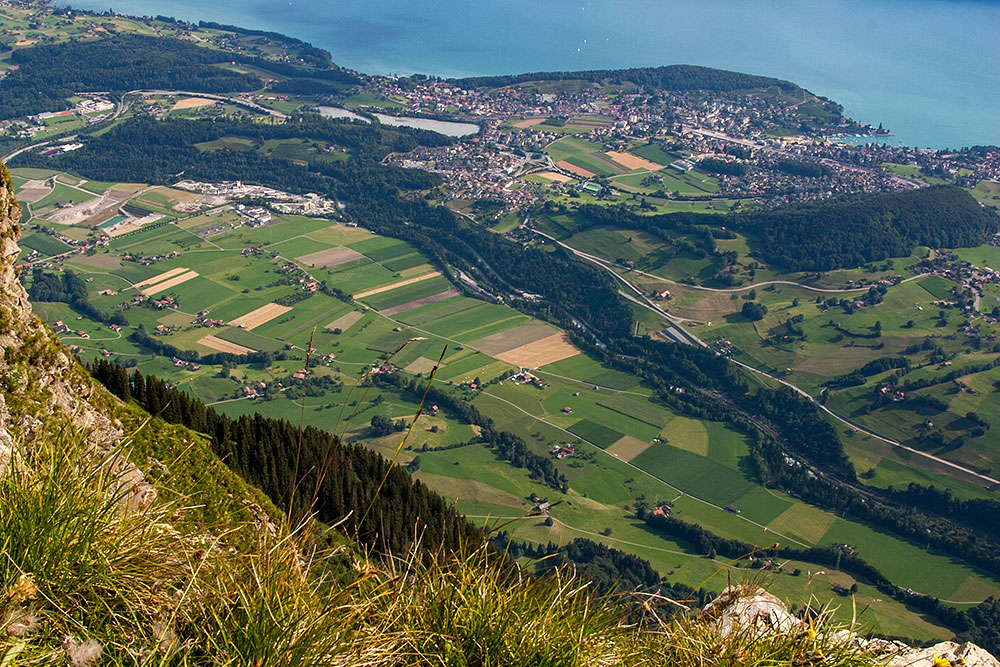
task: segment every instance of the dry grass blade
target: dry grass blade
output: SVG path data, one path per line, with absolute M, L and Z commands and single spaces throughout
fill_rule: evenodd
M 358 528 L 363 524 L 380 493 L 407 440 L 415 427 L 417 421 L 422 414 L 428 391 L 432 385 L 435 376 L 448 349 L 449 345 L 445 344 L 437 362 L 431 370 L 423 393 L 419 402 L 417 411 L 407 430 L 396 449 L 389 463 L 383 476 L 358 524 Z M 415 339 L 410 339 L 396 350 L 397 353 L 408 343 Z

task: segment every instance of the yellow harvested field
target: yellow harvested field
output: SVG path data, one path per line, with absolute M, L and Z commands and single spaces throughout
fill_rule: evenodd
M 948 598 L 961 601 L 974 600 L 982 600 L 988 597 L 995 596 L 1000 592 L 997 588 L 979 578 L 970 575 Z
M 159 282 L 151 286 L 141 289 L 142 294 L 149 296 L 176 286 L 188 281 L 200 275 L 194 271 L 188 271 L 164 281 Z
M 188 267 L 179 267 L 178 268 L 172 269 L 153 277 L 134 284 L 133 287 L 139 289 L 162 281 L 190 270 Z
M 652 443 L 643 441 L 631 436 L 624 436 L 605 450 L 609 453 L 625 461 L 630 461 L 650 447 Z
M 651 171 L 661 170 L 664 166 L 629 153 L 612 151 L 604 153 L 615 162 L 631 170 L 641 169 Z
M 360 299 L 377 294 L 392 290 L 401 287 L 419 282 L 436 277 L 441 275 L 440 271 L 436 271 L 424 275 L 369 290 L 354 295 L 354 299 Z
M 202 107 L 212 105 L 216 103 L 216 100 L 204 98 L 191 97 L 193 98 L 185 98 L 177 101 L 172 108 L 172 110 L 179 110 Z
M 106 233 L 108 237 L 114 238 L 120 236 L 139 230 L 140 228 L 139 226 L 132 224 L 126 224 L 104 233 Z
M 673 446 L 708 458 L 710 440 L 708 432 L 702 421 L 680 416 L 674 416 L 659 434 Z
M 514 123 L 514 127 L 521 128 L 528 128 L 537 125 L 541 124 L 548 119 L 543 117 L 541 118 L 530 118 L 519 121 Z
M 536 174 L 538 176 L 546 179 L 551 181 L 563 183 L 568 182 L 572 182 L 574 179 L 565 175 L 554 172 L 548 171 L 543 171 Z
M 353 310 L 326 325 L 324 328 L 328 330 L 341 329 L 342 332 L 347 330 L 363 317 L 363 313 L 359 311 Z
M 595 173 L 577 166 L 567 161 L 563 160 L 556 163 L 557 166 L 581 177 L 587 179 L 593 178 L 597 176 Z
M 559 333 L 496 355 L 499 360 L 524 368 L 536 368 L 580 354 L 580 350 L 573 345 L 565 334 Z
M 834 514 L 800 503 L 795 503 L 781 514 L 770 522 L 767 527 L 771 530 L 782 534 L 791 533 L 816 544 L 822 539 L 836 518 Z
M 418 357 L 417 359 L 404 368 L 406 371 L 412 373 L 429 373 L 434 367 L 437 362 L 425 357 Z M 442 368 L 445 364 L 441 364 Z
M 52 188 L 45 187 L 43 184 L 35 187 L 27 187 L 27 185 L 17 193 L 17 200 L 33 204 L 37 201 L 44 199 L 46 195 L 52 192 Z M 32 183 L 38 183 L 38 181 L 32 181 Z
M 220 352 L 238 355 L 244 355 L 257 351 L 219 338 L 212 335 L 208 335 L 196 341 L 197 343 L 213 350 Z
M 559 331 L 546 323 L 535 320 L 470 342 L 467 346 L 494 357 L 500 354 L 557 335 Z
M 274 303 L 269 303 L 229 322 L 230 325 L 240 327 L 246 330 L 251 330 L 293 309 L 292 308 Z
M 296 258 L 297 261 L 312 267 L 319 267 L 323 268 L 335 266 L 364 257 L 361 253 L 345 247 L 336 247 L 312 253 L 302 256 Z

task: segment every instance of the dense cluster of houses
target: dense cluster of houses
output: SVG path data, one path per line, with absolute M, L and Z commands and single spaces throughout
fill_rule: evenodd
M 578 136 L 608 145 L 634 139 L 648 139 L 665 133 L 674 135 L 677 151 L 683 157 L 668 166 L 683 173 L 696 169 L 699 161 L 710 157 L 745 163 L 750 169 L 742 176 L 719 176 L 721 197 L 755 199 L 759 205 L 774 206 L 850 193 L 904 190 L 924 186 L 923 181 L 899 175 L 883 167 L 886 162 L 914 166 L 972 187 L 982 179 L 1000 180 L 1000 151 L 993 149 L 959 152 L 931 151 L 875 144 L 856 146 L 832 141 L 841 135 L 883 135 L 887 131 L 840 118 L 832 124 L 810 119 L 807 134 L 797 134 L 804 123 L 797 106 L 753 95 L 735 94 L 719 99 L 719 94 L 693 91 L 640 91 L 607 99 L 598 87 L 542 93 L 512 87 L 489 90 L 467 90 L 444 81 L 372 77 L 367 80 L 367 93 L 406 100 L 406 113 L 458 114 L 476 117 L 485 129 L 480 136 L 447 147 L 427 149 L 389 159 L 402 166 L 419 167 L 445 174 L 452 196 L 475 199 L 496 198 L 515 206 L 525 204 L 538 195 L 529 188 L 514 187 L 511 177 L 518 156 L 539 152 L 562 135 L 547 129 L 533 129 L 537 122 L 586 117 L 589 131 Z M 824 166 L 822 177 L 794 175 L 773 168 L 778 160 L 795 160 Z

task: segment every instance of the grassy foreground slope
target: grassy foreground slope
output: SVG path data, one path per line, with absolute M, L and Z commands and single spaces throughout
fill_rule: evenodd
M 184 529 L 173 521 L 180 506 L 159 497 L 139 506 L 131 502 L 116 459 L 129 453 L 128 445 L 100 457 L 85 449 L 71 429 L 58 436 L 18 443 L 27 452 L 18 466 L 0 477 L 0 520 L 5 558 L 0 565 L 0 655 L 6 665 L 20 664 L 337 665 L 529 665 L 658 664 L 687 665 L 776 662 L 793 665 L 823 650 L 825 665 L 875 665 L 873 657 L 829 638 L 837 627 L 826 625 L 823 615 L 809 624 L 819 632 L 771 635 L 756 640 L 739 631 L 722 638 L 712 620 L 683 618 L 645 630 L 627 623 L 619 598 L 597 598 L 560 570 L 542 580 L 531 579 L 482 549 L 442 556 L 426 564 L 411 555 L 383 561 L 356 551 L 309 551 L 318 527 L 309 521 L 294 527 L 265 520 L 214 525 L 214 532 Z M 249 537 L 239 551 L 229 545 L 234 534 Z

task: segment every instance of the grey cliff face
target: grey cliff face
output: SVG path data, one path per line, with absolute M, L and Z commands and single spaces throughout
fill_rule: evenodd
M 24 440 L 40 430 L 49 417 L 68 420 L 86 432 L 93 441 L 111 444 L 121 436 L 121 432 L 94 402 L 112 400 L 103 392 L 99 392 L 80 367 L 72 361 L 51 332 L 32 312 L 27 293 L 19 282 L 16 262 L 20 249 L 17 243 L 20 233 L 21 208 L 14 197 L 13 186 L 6 168 L 0 167 L 0 292 L 0 470 L 11 459 L 15 442 Z

